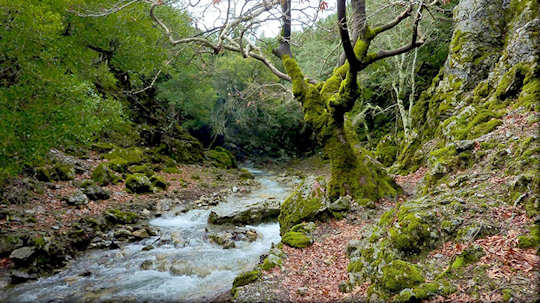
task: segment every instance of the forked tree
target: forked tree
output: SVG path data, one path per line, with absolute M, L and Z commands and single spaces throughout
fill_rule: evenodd
M 359 74 L 372 64 L 385 58 L 402 54 L 422 45 L 424 41 L 419 28 L 423 11 L 436 8 L 439 0 L 427 4 L 422 0 L 398 0 L 389 4 L 403 8 L 389 23 L 373 25 L 369 24 L 366 12 L 366 0 L 351 0 L 350 7 L 351 21 L 347 20 L 347 0 L 337 0 L 337 28 L 343 49 L 343 55 L 339 64 L 327 80 L 319 82 L 306 78 L 291 52 L 291 35 L 292 13 L 295 9 L 290 0 L 243 0 L 244 4 L 240 5 L 234 0 L 213 0 L 211 5 L 226 3 L 223 17 L 219 25 L 200 31 L 197 35 L 188 37 L 177 37 L 167 24 L 156 14 L 156 8 L 172 3 L 159 0 L 133 0 L 119 2 L 111 8 L 101 12 L 80 14 L 86 16 L 101 16 L 116 12 L 138 2 L 146 3 L 149 7 L 150 15 L 161 28 L 172 45 L 193 44 L 217 54 L 225 50 L 232 51 L 259 60 L 281 79 L 292 82 L 292 89 L 295 99 L 301 103 L 305 120 L 312 128 L 330 160 L 331 166 L 331 176 L 327 189 L 327 195 L 332 200 L 345 195 L 349 195 L 359 202 L 378 199 L 382 197 L 396 195 L 400 189 L 375 160 L 371 159 L 366 151 L 354 144 L 353 133 L 346 128 L 345 114 L 352 110 L 362 91 L 357 79 Z M 279 47 L 272 51 L 283 62 L 284 72 L 277 68 L 253 40 L 256 35 L 256 28 L 266 21 L 281 19 L 281 33 L 279 39 Z M 370 47 L 374 39 L 399 25 L 406 19 L 413 19 L 409 23 L 412 28 L 409 42 L 395 49 L 371 51 Z M 311 8 L 320 9 L 329 6 L 325 1 L 320 1 Z M 295 10 L 305 10 L 307 1 L 301 1 L 295 4 L 304 6 Z

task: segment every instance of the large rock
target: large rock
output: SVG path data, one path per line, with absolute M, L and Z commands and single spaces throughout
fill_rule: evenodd
M 132 174 L 134 175 L 129 175 L 126 179 L 126 187 L 130 192 L 135 193 L 141 194 L 142 193 L 148 193 L 152 192 L 152 184 L 149 178 L 146 176 L 142 174 Z
M 327 210 L 327 200 L 324 192 L 325 184 L 322 178 L 307 177 L 284 202 L 281 207 L 280 215 L 278 219 L 280 224 L 280 231 L 281 235 L 285 234 L 291 227 L 304 221 L 310 221 L 322 213 Z
M 35 248 L 31 246 L 27 246 L 16 249 L 12 252 L 9 257 L 11 259 L 21 262 L 28 260 L 34 253 L 35 252 Z
M 76 206 L 83 205 L 87 204 L 89 202 L 88 198 L 82 191 L 78 190 L 76 192 L 69 196 L 65 198 L 67 204 L 70 205 Z
M 90 185 L 83 189 L 84 194 L 91 200 L 106 200 L 110 198 L 110 193 L 102 188 L 102 187 L 95 185 Z
M 277 217 L 280 213 L 280 205 L 278 200 L 269 199 L 243 209 L 225 214 L 219 214 L 212 210 L 207 221 L 212 224 L 233 224 L 238 225 L 255 224 Z

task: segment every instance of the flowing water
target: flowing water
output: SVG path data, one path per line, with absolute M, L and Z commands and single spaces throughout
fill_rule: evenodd
M 19 285 L 0 296 L 0 301 L 15 302 L 100 302 L 108 301 L 135 302 L 205 302 L 230 289 L 235 276 L 242 271 L 250 270 L 259 261 L 259 257 L 270 249 L 271 245 L 280 241 L 279 226 L 276 222 L 250 226 L 260 235 L 255 242 L 236 242 L 236 248 L 224 249 L 208 241 L 205 236 L 208 215 L 212 209 L 218 212 L 226 212 L 273 197 L 283 201 L 291 188 L 277 182 L 274 176 L 259 170 L 250 169 L 262 186 L 247 195 L 234 194 L 210 210 L 193 210 L 180 215 L 167 215 L 151 220 L 150 224 L 158 229 L 158 235 L 114 250 L 97 250 L 91 251 L 77 259 L 61 272 L 53 276 Z M 149 244 L 154 244 L 155 248 L 151 250 L 142 250 Z M 144 261 L 148 265 L 145 270 L 140 268 Z

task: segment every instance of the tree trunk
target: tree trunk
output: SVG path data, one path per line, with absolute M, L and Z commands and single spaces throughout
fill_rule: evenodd
M 330 159 L 331 169 L 331 178 L 328 184 L 327 191 L 330 201 L 335 200 L 341 196 L 349 195 L 356 201 L 361 204 L 365 204 L 370 201 L 385 197 L 395 197 L 400 191 L 399 187 L 386 173 L 383 169 L 380 164 L 373 160 L 363 148 L 351 146 L 352 138 L 348 138 L 346 131 L 343 127 L 334 127 L 332 134 L 325 143 L 325 152 Z

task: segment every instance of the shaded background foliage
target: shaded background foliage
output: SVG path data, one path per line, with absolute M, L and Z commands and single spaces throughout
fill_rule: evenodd
M 278 157 L 303 154 L 316 148 L 309 129 L 304 125 L 300 106 L 293 100 L 288 83 L 279 80 L 260 63 L 227 53 L 214 56 L 197 53 L 196 49 L 184 46 L 171 47 L 148 15 L 148 8 L 143 5 L 133 6 L 109 16 L 97 18 L 79 17 L 70 10 L 98 10 L 110 3 L 104 0 L 78 0 L 16 1 L 0 0 L 0 175 L 14 175 L 24 167 L 39 165 L 50 148 L 83 149 L 98 140 L 112 141 L 127 140 L 126 145 L 140 143 L 126 138 L 137 129 L 154 128 L 163 133 L 173 132 L 180 124 L 207 146 L 223 145 L 246 157 L 254 155 Z M 363 90 L 362 99 L 349 117 L 362 143 L 372 147 L 376 146 L 382 136 L 393 128 L 396 135 L 392 142 L 399 140 L 399 131 L 396 126 L 399 119 L 392 96 L 391 75 L 396 73 L 395 64 L 385 59 L 367 69 L 360 79 Z M 342 49 L 335 31 L 336 15 L 331 15 L 319 21 L 315 27 L 293 33 L 295 53 L 306 75 L 314 79 L 327 78 L 337 63 Z M 445 59 L 451 24 L 435 23 L 432 40 L 419 49 L 416 80 L 419 92 L 428 85 Z M 179 34 L 196 32 L 187 13 L 163 6 L 157 13 Z M 265 38 L 258 41 L 258 46 L 265 50 L 278 67 L 281 60 L 270 55 L 271 49 L 277 45 L 276 39 Z M 394 16 L 396 12 L 379 10 L 376 1 L 369 2 L 380 21 Z M 383 40 L 376 47 L 387 48 L 391 47 Z M 405 22 L 402 31 L 408 30 Z M 401 42 L 398 35 L 395 43 Z

